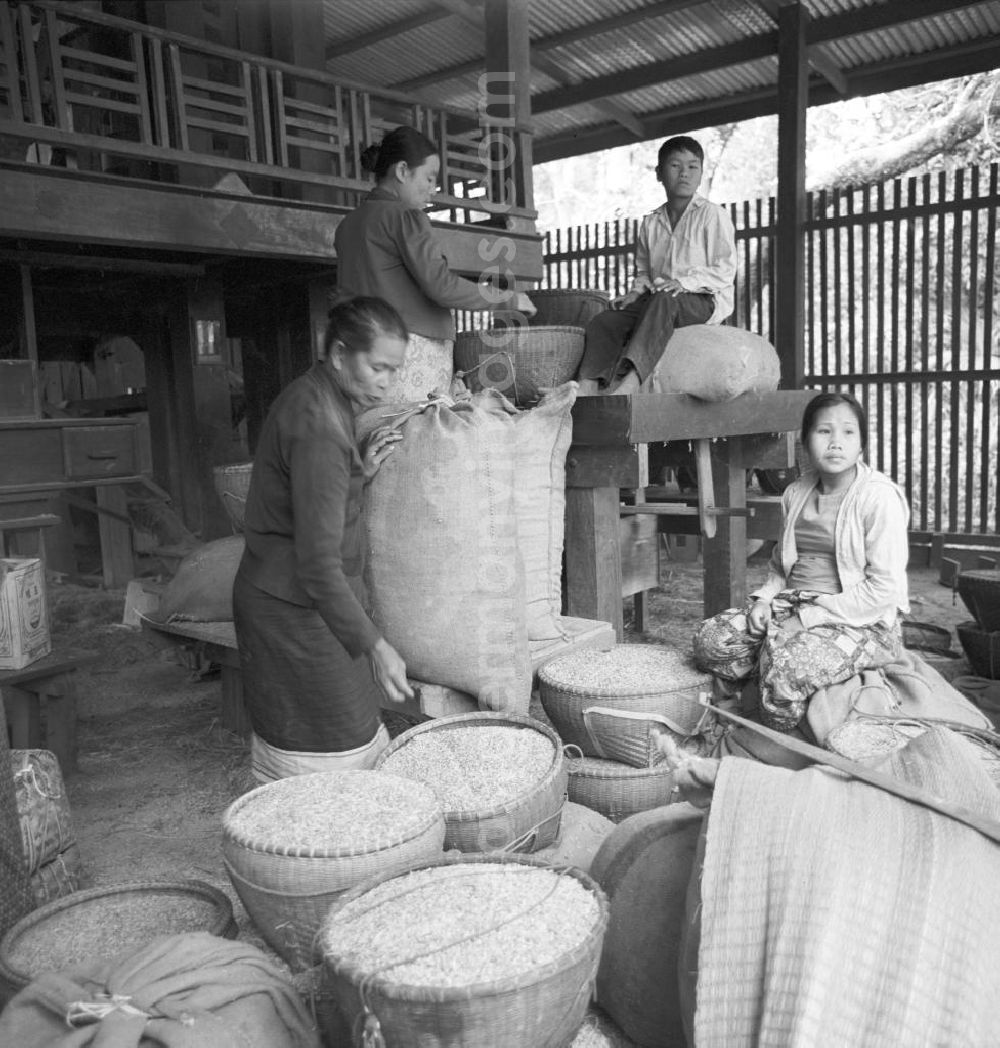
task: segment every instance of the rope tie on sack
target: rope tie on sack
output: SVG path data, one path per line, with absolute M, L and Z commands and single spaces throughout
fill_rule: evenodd
M 551 867 L 557 874 L 556 882 L 547 892 L 527 907 L 500 921 L 495 922 L 486 928 L 477 930 L 459 938 L 427 950 L 419 951 L 401 959 L 384 964 L 365 975 L 358 986 L 363 1009 L 354 1024 L 354 1037 L 360 1048 L 386 1048 L 379 1020 L 370 1003 L 370 992 L 376 979 L 387 971 L 406 965 L 482 937 L 488 937 L 507 925 L 515 922 L 546 902 L 558 889 L 562 880 L 573 868 L 565 867 Z M 420 885 L 402 891 L 363 909 L 352 917 L 355 919 L 398 899 L 425 889 L 427 885 Z M 456 879 L 483 876 L 482 872 L 474 873 L 470 871 L 455 875 Z
M 98 994 L 93 1001 L 72 1001 L 67 1007 L 65 1019 L 67 1026 L 76 1028 L 101 1022 L 115 1011 L 130 1017 L 141 1017 L 148 1021 L 154 1016 L 130 1004 L 131 996 Z

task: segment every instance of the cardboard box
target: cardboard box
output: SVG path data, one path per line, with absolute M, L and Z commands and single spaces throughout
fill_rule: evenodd
M 41 560 L 37 558 L 0 558 L 0 670 L 14 670 L 22 668 L 51 653 L 51 644 L 44 575 Z

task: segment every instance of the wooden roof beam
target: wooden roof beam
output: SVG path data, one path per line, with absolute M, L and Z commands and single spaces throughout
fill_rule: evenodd
M 334 44 L 328 45 L 325 50 L 325 58 L 327 62 L 346 54 L 350 54 L 421 27 L 449 17 L 453 13 L 436 6 L 395 22 Z
M 777 89 L 772 86 L 722 98 L 670 107 L 641 115 L 648 138 L 656 138 L 688 132 L 692 129 L 774 115 L 777 111 Z M 929 74 L 927 55 L 913 55 L 887 62 L 882 61 L 852 70 L 849 79 L 849 97 L 863 97 L 927 83 Z M 535 163 L 542 163 L 628 144 L 631 140 L 617 126 L 602 124 L 534 140 Z M 992 70 L 996 68 L 996 40 L 991 39 L 968 42 L 935 54 L 932 59 L 933 77 L 944 79 Z M 809 84 L 809 105 L 822 105 L 839 100 L 839 96 L 824 78 L 815 77 Z
M 814 45 L 806 50 L 807 61 L 810 67 L 825 78 L 841 97 L 846 97 L 848 89 L 846 76 L 834 60 L 824 53 L 822 45 Z M 782 5 L 780 0 L 757 0 L 758 5 L 771 19 L 777 26 L 779 22 L 779 10 Z
M 641 121 L 622 104 L 603 100 L 595 100 L 596 107 L 639 139 L 644 138 L 644 129 Z M 482 8 L 474 6 L 467 0 L 437 0 L 437 2 L 468 22 L 485 30 L 485 17 Z M 569 85 L 572 79 L 559 64 L 547 58 L 532 56 L 532 66 L 558 82 Z
M 531 48 L 533 59 L 540 52 L 553 49 L 620 29 L 636 23 L 671 14 L 687 8 L 704 5 L 709 0 L 660 0 L 648 6 L 575 27 L 532 41 Z M 481 69 L 481 59 L 473 59 L 422 75 L 393 85 L 393 90 L 414 91 L 433 83 L 469 75 Z

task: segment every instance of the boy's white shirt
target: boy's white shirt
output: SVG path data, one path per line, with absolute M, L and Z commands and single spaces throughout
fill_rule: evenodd
M 675 228 L 670 225 L 667 202 L 643 217 L 637 240 L 635 274 L 631 291 L 643 291 L 652 287 L 656 279 L 673 278 L 687 291 L 713 294 L 715 306 L 708 323 L 720 323 L 733 312 L 737 256 L 734 227 L 727 211 L 696 193 Z

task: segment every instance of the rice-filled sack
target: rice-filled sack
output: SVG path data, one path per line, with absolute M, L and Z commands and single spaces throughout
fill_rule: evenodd
M 486 391 L 463 401 L 437 400 L 397 421 L 403 436 L 366 489 L 365 513 L 368 536 L 366 579 L 374 622 L 406 662 L 408 676 L 473 694 L 483 709 L 527 713 L 532 678 L 527 629 L 525 575 L 519 548 L 516 503 L 516 431 L 509 404 L 496 392 Z M 378 426 L 380 419 L 368 417 L 366 425 Z
M 254 946 L 199 932 L 161 937 L 116 957 L 37 977 L 10 1001 L 0 1017 L 0 1044 L 28 1048 L 81 1048 L 100 1045 L 105 1048 L 321 1048 L 314 1022 L 288 979 Z
M 676 329 L 668 342 L 662 358 L 643 386 L 643 392 L 685 394 L 710 402 L 728 401 L 746 393 L 759 393 L 777 390 L 780 380 L 780 362 L 775 348 L 761 336 L 747 330 L 726 325 L 692 325 Z
M 243 535 L 234 535 L 208 542 L 189 553 L 181 562 L 176 573 L 164 590 L 155 618 L 161 622 L 184 621 L 233 621 L 232 591 L 236 573 L 245 548 L 245 541 Z

